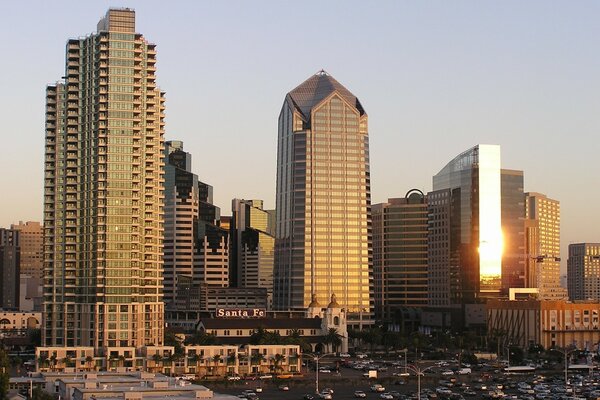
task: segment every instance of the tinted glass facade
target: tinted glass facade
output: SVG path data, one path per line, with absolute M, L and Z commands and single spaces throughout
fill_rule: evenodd
M 367 115 L 357 98 L 328 74 L 322 72 L 310 78 L 287 95 L 279 119 L 276 207 L 277 214 L 275 267 L 274 276 L 274 306 L 278 309 L 307 308 L 313 295 L 325 305 L 334 293 L 339 304 L 351 311 L 370 311 L 371 276 L 369 147 L 368 142 Z
M 430 239 L 430 253 L 435 259 L 431 266 L 432 280 L 440 285 L 433 283 L 443 293 L 432 298 L 434 302 L 451 304 L 455 302 L 471 302 L 479 298 L 498 295 L 501 287 L 503 236 L 501 222 L 501 193 L 500 148 L 494 145 L 479 145 L 462 153 L 445 166 L 433 179 L 434 196 L 431 196 L 432 229 L 439 229 Z M 447 282 L 445 290 L 442 285 L 443 280 Z

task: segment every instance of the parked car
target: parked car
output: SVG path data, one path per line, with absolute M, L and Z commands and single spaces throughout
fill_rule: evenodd
M 358 390 L 354 392 L 354 397 L 357 398 L 366 398 L 366 393 L 364 391 Z
M 272 379 L 273 377 L 273 375 L 271 374 L 264 374 L 259 376 L 260 379 Z

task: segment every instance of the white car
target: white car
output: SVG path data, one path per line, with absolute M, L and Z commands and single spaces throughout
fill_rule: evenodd
M 341 353 L 338 355 L 342 358 L 349 358 L 350 356 L 350 354 L 346 353 Z
M 384 387 L 380 384 L 375 384 L 370 387 L 371 391 L 376 392 L 385 392 L 385 387 Z
M 441 375 L 447 376 L 454 375 L 454 372 L 450 370 L 445 370 L 441 372 Z
M 391 394 L 387 393 L 381 393 L 380 396 L 381 399 L 388 400 L 393 400 L 394 398 Z
M 366 393 L 363 391 L 358 390 L 354 392 L 354 397 L 357 398 L 366 398 Z

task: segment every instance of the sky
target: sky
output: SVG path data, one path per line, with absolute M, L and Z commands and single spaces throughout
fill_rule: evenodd
M 540 192 L 560 201 L 563 270 L 569 242 L 600 242 L 600 28 L 600 1 L 537 1 L 312 1 L 34 1 L 4 2 L 0 20 L 0 88 L 0 107 L 2 151 L 0 162 L 0 228 L 22 220 L 42 220 L 45 85 L 59 80 L 64 73 L 66 39 L 94 33 L 97 23 L 109 7 L 128 7 L 136 9 L 136 30 L 158 46 L 157 83 L 166 93 L 166 140 L 184 140 L 184 149 L 193 155 L 193 170 L 201 180 L 214 186 L 215 202 L 228 216 L 232 197 L 264 199 L 266 207 L 274 207 L 276 158 L 277 119 L 286 93 L 323 68 L 358 97 L 369 115 L 372 198 L 374 204 L 392 197 L 401 197 L 412 188 L 430 191 L 432 176 L 459 153 L 479 143 L 501 145 L 503 168 L 524 170 L 526 191 Z

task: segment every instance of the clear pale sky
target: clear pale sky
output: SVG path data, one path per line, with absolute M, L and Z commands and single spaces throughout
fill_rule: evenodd
M 4 1 L 0 18 L 0 83 L 0 107 L 2 150 L 0 161 L 0 228 L 21 220 L 42 220 L 44 124 L 44 87 L 64 75 L 65 40 L 94 32 L 97 22 L 111 6 L 136 9 L 137 30 L 158 46 L 158 84 L 167 94 L 166 140 L 180 139 L 193 155 L 193 168 L 202 180 L 214 186 L 215 201 L 228 216 L 233 197 L 264 199 L 267 207 L 274 207 L 277 119 L 285 94 L 323 67 L 358 97 L 369 115 L 373 204 L 404 195 L 411 188 L 431 190 L 431 177 L 459 153 L 479 143 L 498 144 L 502 146 L 502 167 L 525 170 L 525 190 L 544 193 L 561 201 L 563 268 L 568 243 L 600 240 L 600 2 L 584 1 L 302 1 Z

